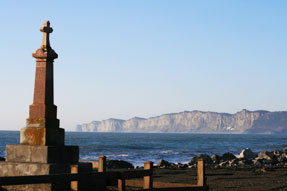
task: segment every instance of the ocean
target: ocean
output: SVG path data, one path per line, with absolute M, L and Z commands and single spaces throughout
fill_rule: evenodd
M 143 161 L 151 161 L 156 162 L 161 159 L 177 163 L 186 163 L 194 156 L 201 154 L 209 154 L 210 156 L 214 154 L 222 154 L 226 152 L 230 152 L 237 155 L 245 148 L 250 148 L 255 152 L 282 149 L 287 147 L 287 134 L 270 135 L 248 134 L 168 134 L 146 133 L 110 133 L 66 132 L 66 145 L 78 145 L 80 148 L 80 161 L 96 161 L 100 155 L 105 155 L 109 159 L 124 160 L 129 162 L 136 166 L 143 166 Z M 19 144 L 19 131 L 0 131 L 0 156 L 5 157 L 5 144 Z

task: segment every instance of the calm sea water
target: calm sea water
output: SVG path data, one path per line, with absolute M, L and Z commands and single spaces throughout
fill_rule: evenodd
M 249 148 L 257 152 L 267 150 L 283 149 L 287 147 L 287 134 L 275 135 L 239 135 L 217 134 L 164 134 L 132 133 L 102 133 L 66 132 L 66 145 L 80 145 L 80 159 L 82 160 L 97 161 L 97 156 L 104 155 L 111 159 L 115 159 L 128 161 L 136 165 L 141 165 L 142 167 L 144 161 L 152 161 L 156 162 L 161 159 L 164 159 L 171 162 L 177 162 L 186 163 L 192 157 L 203 153 L 211 155 L 214 154 L 222 154 L 226 152 L 231 152 L 237 156 L 243 148 Z M 0 156 L 5 157 L 5 144 L 19 144 L 19 131 L 0 131 Z

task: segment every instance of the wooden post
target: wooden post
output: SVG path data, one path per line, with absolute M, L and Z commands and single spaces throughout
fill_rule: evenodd
M 78 181 L 71 181 L 70 186 L 71 184 L 71 190 L 74 191 L 78 191 Z M 77 174 L 78 172 L 78 165 L 71 165 L 71 174 Z
M 144 176 L 143 190 L 144 189 L 152 189 L 153 187 L 153 162 L 147 161 L 148 162 L 144 162 L 144 169 L 146 170 L 150 170 L 151 173 L 150 176 Z
M 202 159 L 198 159 L 197 170 L 197 185 L 200 186 L 205 186 L 206 184 L 205 177 L 205 173 L 204 160 Z
M 125 179 L 118 179 L 118 191 L 125 191 L 126 190 Z
M 98 159 L 99 159 L 98 168 L 98 172 L 106 172 L 106 157 L 104 156 L 99 156 Z

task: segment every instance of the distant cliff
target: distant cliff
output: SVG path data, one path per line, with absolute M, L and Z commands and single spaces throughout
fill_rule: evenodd
M 283 133 L 287 133 L 287 111 L 279 112 L 272 112 L 260 110 L 261 111 L 253 111 L 243 110 L 234 114 L 210 112 L 194 111 L 188 111 L 177 113 L 165 114 L 160 116 L 148 118 L 148 119 L 136 117 L 128 120 L 113 119 L 109 119 L 101 121 L 93 121 L 87 124 L 77 125 L 76 131 L 91 132 L 141 132 L 164 133 L 261 133 L 266 134 Z

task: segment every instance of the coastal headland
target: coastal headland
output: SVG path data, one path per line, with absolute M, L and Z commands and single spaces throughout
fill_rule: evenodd
M 254 111 L 249 111 L 245 109 L 234 114 L 213 112 L 193 111 L 186 111 L 178 113 L 171 113 L 145 119 L 146 118 L 135 117 L 129 120 L 113 119 L 113 118 L 101 121 L 94 121 L 80 125 L 77 124 L 76 131 L 89 132 L 128 132 L 151 133 L 222 133 L 239 134 L 246 133 L 269 134 L 287 133 L 287 112 L 285 111 L 271 112 L 262 110 Z

